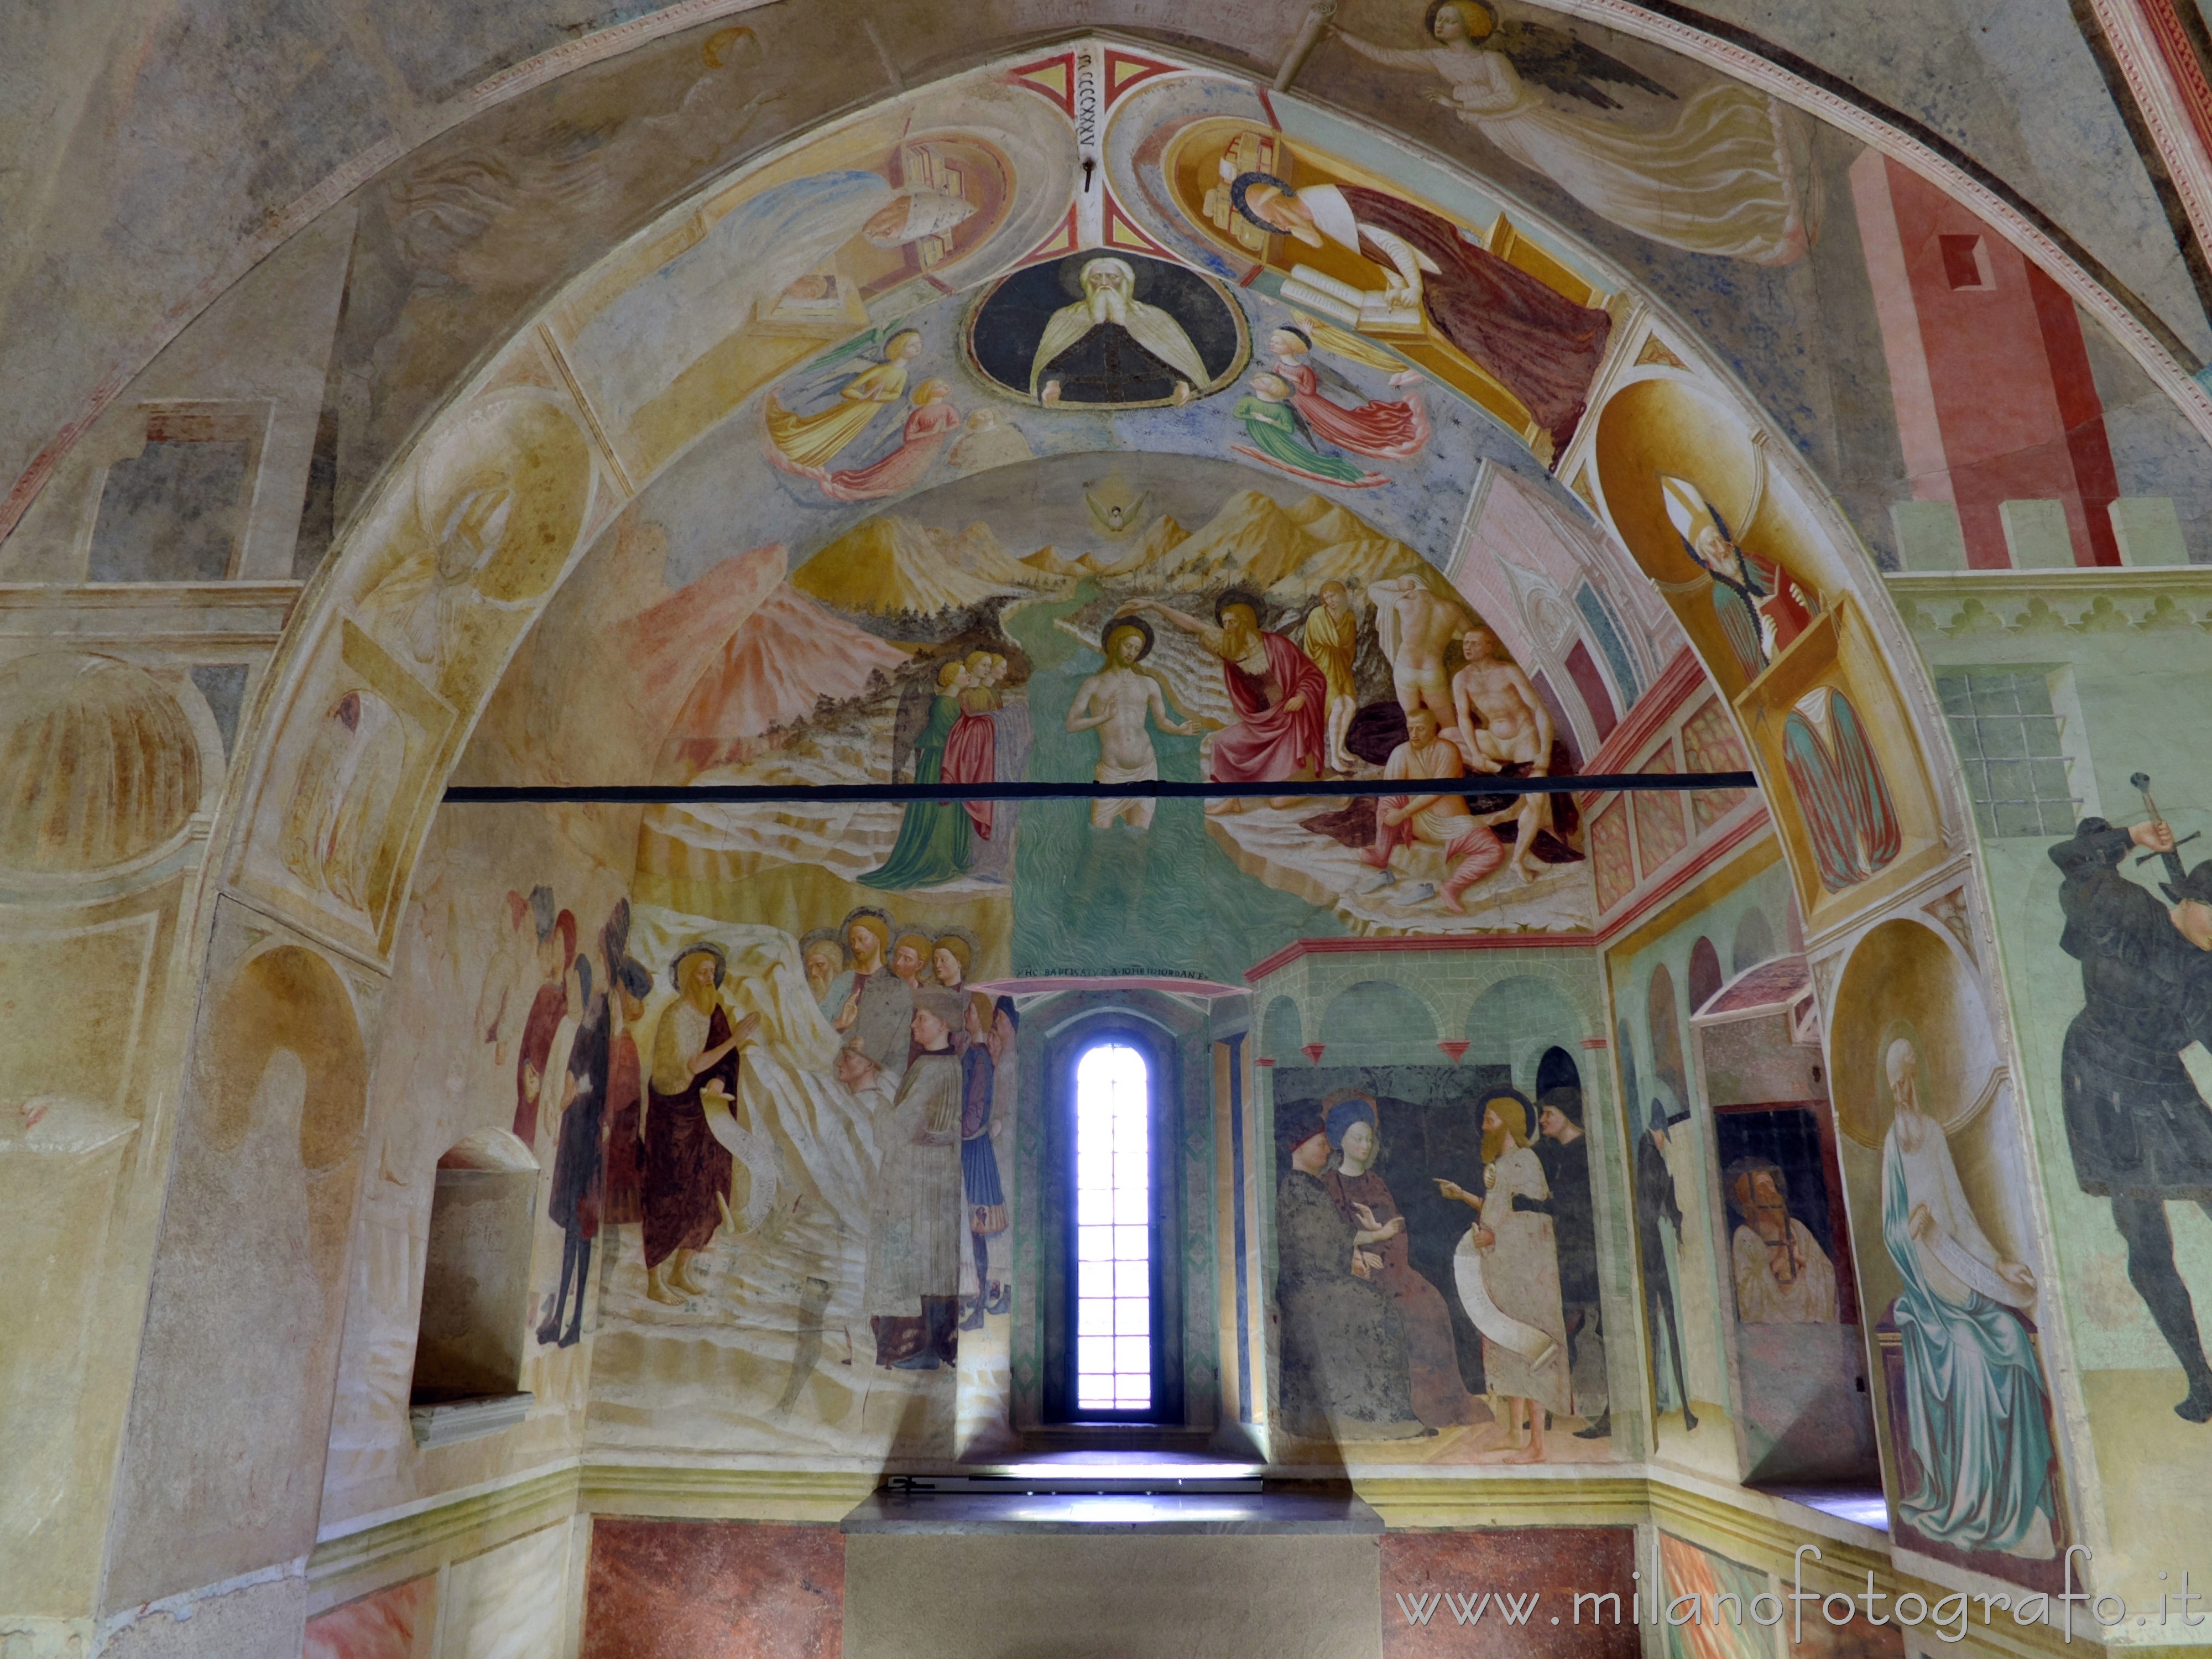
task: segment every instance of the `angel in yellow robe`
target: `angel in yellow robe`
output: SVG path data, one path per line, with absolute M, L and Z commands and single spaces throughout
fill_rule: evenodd
M 863 433 L 884 410 L 901 404 L 908 379 L 908 363 L 920 354 L 923 343 L 919 331 L 907 330 L 893 335 L 884 346 L 884 362 L 866 368 L 845 382 L 835 404 L 815 414 L 801 416 L 785 409 L 771 393 L 765 406 L 764 419 L 773 458 L 790 464 L 791 470 L 817 473 Z

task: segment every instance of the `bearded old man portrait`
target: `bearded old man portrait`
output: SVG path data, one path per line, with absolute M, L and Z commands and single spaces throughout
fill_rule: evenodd
M 1046 325 L 1031 363 L 1028 391 L 1042 403 L 1056 405 L 1061 399 L 1062 382 L 1085 371 L 1081 346 L 1097 348 L 1122 377 L 1130 372 L 1115 349 L 1121 343 L 1110 332 L 1103 339 L 1092 339 L 1101 331 L 1120 331 L 1176 381 L 1169 400 L 1179 406 L 1211 386 L 1213 378 L 1182 325 L 1168 311 L 1135 298 L 1136 275 L 1129 261 L 1103 256 L 1085 262 L 1079 275 L 1081 297 L 1055 311 Z M 1071 359 L 1056 376 L 1051 371 L 1065 359 Z

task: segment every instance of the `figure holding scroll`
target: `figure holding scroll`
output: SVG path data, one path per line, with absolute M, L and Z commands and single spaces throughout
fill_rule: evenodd
M 1504 1397 L 1504 1425 L 1520 1442 L 1496 1460 L 1516 1463 L 1542 1462 L 1547 1412 L 1566 1413 L 1571 1408 L 1566 1340 L 1553 1219 L 1547 1214 L 1515 1207 L 1516 1196 L 1540 1200 L 1549 1196 L 1540 1162 L 1528 1146 L 1528 1103 L 1514 1091 L 1499 1091 L 1484 1103 L 1483 1115 L 1484 1195 L 1478 1197 L 1449 1180 L 1437 1180 L 1440 1195 L 1474 1206 L 1479 1219 L 1462 1239 L 1455 1255 L 1455 1276 L 1463 1304 L 1482 1337 L 1485 1374 L 1490 1393 Z

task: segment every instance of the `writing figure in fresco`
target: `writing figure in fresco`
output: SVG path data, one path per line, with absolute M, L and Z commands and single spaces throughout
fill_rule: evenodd
M 1476 770 L 1515 776 L 1547 775 L 1550 770 L 1555 737 L 1553 720 L 1528 676 L 1510 658 L 1494 632 L 1478 622 L 1460 636 L 1466 663 L 1450 681 L 1454 734 L 1469 765 Z M 1529 863 L 1540 835 L 1554 826 L 1551 796 L 1532 793 L 1522 798 L 1510 815 L 1516 827 L 1510 866 L 1524 882 L 1535 880 L 1537 872 Z
M 1670 1121 L 1662 1101 L 1652 1097 L 1646 1130 L 1637 1137 L 1634 1154 L 1636 1213 L 1647 1327 L 1650 1330 L 1655 1377 L 1661 1369 L 1660 1347 L 1664 1346 L 1686 1431 L 1698 1426 L 1687 1382 L 1680 1324 L 1663 1229 L 1670 1232 L 1679 1249 L 1683 1220 L 1667 1154 Z
M 826 339 L 842 338 L 859 315 L 861 290 L 847 268 L 854 252 L 901 253 L 970 247 L 992 228 L 994 216 L 957 191 L 925 184 L 896 188 L 877 172 L 854 168 L 817 173 L 769 187 L 715 221 L 698 240 L 646 280 L 634 283 L 579 331 L 574 353 L 614 408 L 630 415 L 645 407 L 714 342 L 697 337 L 700 317 L 719 318 L 729 332 L 762 326 L 820 330 Z M 823 455 L 793 453 L 802 465 L 823 465 Z
M 852 966 L 851 952 L 836 928 L 823 927 L 811 930 L 800 939 L 800 957 L 808 985 L 824 1018 L 835 1022 L 853 990 L 856 976 Z
M 517 1101 L 511 1131 L 526 1146 L 534 1147 L 541 1100 L 556 1033 L 566 1012 L 568 998 L 564 985 L 576 950 L 577 924 L 571 912 L 556 909 L 552 889 L 542 884 L 533 888 L 528 901 L 537 938 L 540 981 L 528 1009 L 519 1041 L 516 1066 Z
M 906 1069 L 914 1003 L 911 985 L 891 970 L 894 931 L 890 916 L 880 909 L 864 906 L 851 912 L 840 925 L 854 961 L 854 982 L 832 1023 L 848 1047 L 859 1050 L 896 1084 Z
M 591 957 L 580 951 L 572 967 L 572 1010 L 578 1023 L 552 1119 L 556 1151 L 549 1188 L 548 1217 L 563 1235 L 561 1276 L 554 1299 L 536 1332 L 538 1343 L 571 1346 L 579 1340 L 592 1242 L 599 1228 L 603 1182 L 608 1064 L 611 1041 L 611 1000 L 605 988 L 595 988 Z M 562 1316 L 574 1287 L 574 1312 L 564 1333 Z
M 1454 222 L 1397 197 L 1364 186 L 1320 185 L 1297 191 L 1278 176 L 1244 172 L 1231 180 L 1231 207 L 1246 221 L 1272 236 L 1285 236 L 1318 249 L 1332 242 L 1373 264 L 1383 287 L 1338 301 L 1355 327 L 1419 328 L 1425 317 L 1450 343 L 1521 401 L 1558 449 L 1563 449 L 1578 423 L 1610 334 L 1612 319 L 1603 310 L 1583 306 L 1468 240 Z
M 1784 769 L 1798 803 L 1820 878 L 1828 891 L 1839 891 L 1866 879 L 1896 859 L 1902 848 L 1902 835 L 1891 793 L 1858 711 L 1841 690 L 1820 685 L 1800 698 L 1784 720 L 1783 738 Z
M 649 1069 L 645 1131 L 645 1183 L 642 1232 L 649 1298 L 672 1305 L 706 1289 L 690 1272 L 694 1256 L 709 1243 L 720 1221 L 734 1173 L 733 1156 L 712 1133 L 708 1115 L 710 1101 L 724 1107 L 738 1092 L 740 1046 L 757 1024 L 759 1016 L 749 1013 L 733 1027 L 719 994 L 728 969 L 726 954 L 719 945 L 704 941 L 684 946 L 670 964 L 669 979 L 678 997 L 660 1016 Z
M 1441 1196 L 1474 1207 L 1478 1218 L 1462 1238 L 1455 1254 L 1455 1279 L 1468 1316 L 1481 1334 L 1486 1390 L 1504 1400 L 1504 1427 L 1515 1443 L 1498 1460 L 1529 1463 L 1543 1460 L 1547 1413 L 1567 1413 L 1572 1409 L 1565 1318 L 1553 1218 L 1542 1212 L 1516 1207 L 1516 1199 L 1546 1200 L 1549 1195 L 1540 1160 L 1529 1146 L 1528 1103 L 1516 1091 L 1502 1091 L 1485 1100 L 1482 1109 L 1483 1194 L 1479 1197 L 1448 1178 L 1436 1180 Z
M 1136 272 L 1129 261 L 1110 256 L 1086 259 L 1079 269 L 1079 297 L 1053 313 L 1042 333 L 1030 367 L 1029 391 L 1041 403 L 1051 406 L 1062 401 L 1063 377 L 1083 372 L 1083 348 L 1109 353 L 1119 342 L 1094 337 L 1115 329 L 1174 378 L 1168 400 L 1178 407 L 1189 402 L 1196 392 L 1211 387 L 1213 378 L 1182 324 L 1170 311 L 1135 298 Z
M 1483 1421 L 1475 1397 L 1468 1394 L 1459 1368 L 1449 1310 L 1435 1285 L 1412 1266 L 1401 1211 L 1383 1179 L 1371 1167 L 1382 1153 L 1376 1101 L 1364 1092 L 1339 1090 L 1322 1101 L 1328 1139 L 1337 1156 L 1321 1179 L 1341 1219 L 1356 1231 L 1377 1233 L 1376 1240 L 1355 1248 L 1351 1271 L 1383 1291 L 1399 1311 L 1406 1341 L 1412 1406 L 1418 1420 L 1433 1429 Z
M 831 460 L 861 436 L 884 410 L 896 407 L 906 397 L 909 363 L 920 356 L 923 343 L 918 330 L 901 330 L 884 342 L 883 360 L 845 376 L 833 400 L 818 411 L 802 415 L 786 409 L 775 393 L 767 398 L 763 408 L 769 459 L 781 469 L 811 477 L 825 474 Z
M 1515 1193 L 1512 1208 L 1551 1218 L 1556 1248 L 1574 1413 L 1589 1420 L 1584 1428 L 1574 1431 L 1577 1438 L 1598 1439 L 1610 1437 L 1609 1389 L 1603 1344 L 1589 1141 L 1581 1127 L 1582 1100 L 1579 1087 L 1561 1085 L 1546 1091 L 1538 1109 L 1538 1138 L 1530 1144 L 1541 1169 L 1546 1191 L 1542 1195 Z
M 1400 848 L 1434 849 L 1449 868 L 1439 889 L 1423 882 L 1398 902 L 1410 905 L 1433 895 L 1454 914 L 1465 914 L 1461 896 L 1505 863 L 1505 849 L 1486 820 L 1474 815 L 1464 796 L 1451 793 L 1412 794 L 1383 797 L 1376 802 L 1375 840 L 1361 858 L 1382 873 L 1382 885 L 1398 881 L 1392 859 Z M 1384 768 L 1385 779 L 1414 783 L 1423 780 L 1461 779 L 1466 773 L 1460 749 L 1439 732 L 1437 718 L 1426 706 L 1416 705 L 1407 713 L 1407 738 L 1394 749 Z
M 1226 782 L 1308 781 L 1318 776 L 1326 762 L 1327 684 L 1322 672 L 1288 635 L 1260 628 L 1261 600 L 1247 591 L 1231 588 L 1215 601 L 1213 626 L 1152 599 L 1131 600 L 1117 615 L 1147 610 L 1180 630 L 1194 635 L 1222 664 L 1225 690 L 1238 720 L 1204 738 L 1200 748 L 1209 781 Z M 1245 804 L 1236 799 L 1207 802 L 1209 815 L 1236 811 Z M 1298 797 L 1283 797 L 1268 802 L 1278 808 L 1294 805 Z
M 1273 373 L 1287 387 L 1291 406 L 1311 434 L 1345 451 L 1373 460 L 1402 462 L 1419 455 L 1431 436 L 1431 427 L 1420 393 L 1413 391 L 1400 400 L 1370 400 L 1313 357 L 1318 339 L 1352 345 L 1360 362 L 1389 370 L 1397 383 L 1418 382 L 1423 377 L 1389 355 L 1325 325 L 1303 323 L 1277 327 L 1267 337 Z M 1325 388 L 1351 400 L 1347 404 L 1323 395 Z
M 1804 1223 L 1789 1212 L 1787 1177 L 1780 1167 L 1766 1158 L 1748 1158 L 1735 1160 L 1723 1175 L 1723 1191 L 1738 1219 L 1731 1238 L 1731 1257 L 1739 1321 L 1748 1324 L 1835 1323 L 1839 1318 L 1834 1264 Z
M 1735 539 L 1723 519 L 1695 484 L 1677 477 L 1662 475 L 1659 482 L 1667 514 L 1685 549 L 1710 580 L 1710 596 L 1720 627 L 1746 682 L 1757 678 L 1769 664 L 1802 632 L 1821 609 L 1818 592 L 1803 586 L 1777 562 L 1746 550 Z
M 932 377 L 915 387 L 898 443 L 881 458 L 862 466 L 828 470 L 787 465 L 781 470 L 801 472 L 813 479 L 825 499 L 845 503 L 884 499 L 917 486 L 927 477 L 952 434 L 961 429 L 962 417 L 950 401 L 953 391 L 950 380 Z
M 2005 1260 L 1984 1235 L 1962 1189 L 1942 1124 L 1918 1101 L 1918 1057 L 1911 1038 L 1899 1037 L 1887 1046 L 1882 1062 L 1895 1113 L 1882 1148 L 1882 1236 L 1888 1254 L 1905 1284 L 1890 1312 L 1901 1342 L 1909 1449 L 1899 1504 L 1899 1518 L 1929 1539 L 1961 1549 L 2045 1559 L 2057 1553 L 2057 1509 L 2047 1396 L 2029 1328 L 2019 1312 L 2036 1297 L 2035 1279 L 2027 1265 Z
M 1367 470 L 1341 457 L 1327 454 L 1316 446 L 1313 434 L 1295 404 L 1292 386 L 1279 375 L 1263 371 L 1252 376 L 1251 394 L 1238 400 L 1231 413 L 1243 425 L 1251 445 L 1231 445 L 1233 452 L 1306 480 L 1345 488 L 1372 488 L 1390 482 L 1388 475 Z
M 911 800 L 904 808 L 897 839 L 883 865 L 858 877 L 860 884 L 880 889 L 901 890 L 940 884 L 959 878 L 967 872 L 973 833 L 968 805 L 956 801 Z M 949 743 L 963 716 L 959 694 L 972 683 L 964 660 L 954 657 L 939 666 L 927 722 L 914 744 L 914 783 L 932 786 L 948 781 L 944 771 Z
M 2068 1139 L 2077 1180 L 2086 1193 L 2109 1199 L 2115 1224 L 2126 1244 L 2128 1276 L 2185 1372 L 2189 1391 L 2175 1411 L 2193 1424 L 2212 1420 L 2212 1382 L 2189 1289 L 2178 1270 L 2166 1205 L 2192 1201 L 2212 1211 L 2212 1071 L 2203 1046 L 2212 1036 L 2212 861 L 2184 874 L 2172 829 L 2156 817 L 2127 830 L 2090 817 L 2049 853 L 2063 876 L 2059 897 L 2065 921 L 2060 947 L 2080 962 L 2085 1004 L 2069 1026 L 2062 1054 L 2062 1087 Z M 2164 903 L 2124 874 L 2125 860 L 2140 848 L 2162 855 L 2167 869 Z
M 653 988 L 651 972 L 633 957 L 623 956 L 615 972 L 606 1084 L 605 1136 L 599 1221 L 608 1236 L 603 1255 L 602 1290 L 619 1251 L 618 1227 L 642 1223 L 644 1210 L 644 1075 L 637 1038 Z
M 1765 264 L 1787 264 L 1803 257 L 1809 237 L 1777 108 L 1765 95 L 1731 80 L 1717 80 L 1656 120 L 1614 115 L 1623 107 L 1610 88 L 1625 88 L 1674 104 L 1676 95 L 1666 87 L 1563 30 L 1533 21 L 1503 21 L 1487 0 L 1438 0 L 1426 9 L 1429 47 L 1407 50 L 1382 46 L 1337 27 L 1332 31 L 1341 44 L 1376 64 L 1439 77 L 1445 86 L 1427 94 L 1515 161 L 1545 176 L 1592 211 L 1623 228 L 1672 247 Z
M 1345 748 L 1345 740 L 1358 708 L 1354 672 L 1358 638 L 1358 617 L 1345 582 L 1333 579 L 1323 583 L 1316 605 L 1307 614 L 1300 640 L 1306 654 L 1322 672 L 1327 689 L 1327 765 L 1347 776 L 1358 770 L 1358 763 Z
M 1173 720 L 1161 680 L 1139 666 L 1154 648 L 1155 636 L 1149 624 L 1135 616 L 1109 621 L 1103 641 L 1106 665 L 1080 684 L 1066 717 L 1066 729 L 1072 733 L 1092 729 L 1099 733 L 1100 756 L 1093 777 L 1103 784 L 1158 780 L 1158 769 L 1146 721 L 1176 735 L 1192 735 L 1200 728 L 1194 722 Z M 1090 806 L 1091 827 L 1099 830 L 1121 821 L 1138 831 L 1150 829 L 1157 803 L 1150 799 L 1095 799 Z
M 981 1329 L 984 1316 L 1008 1312 L 1011 1306 L 1006 1273 L 994 1260 L 994 1245 L 1002 1254 L 1011 1222 L 997 1155 L 998 1125 L 994 1116 L 999 1073 L 1012 1048 L 1019 1022 L 1011 997 L 971 993 L 963 998 L 963 1029 L 958 1036 L 962 1077 L 960 1154 L 975 1283 L 972 1297 L 964 1307 L 960 1329 Z
M 1333 1157 L 1325 1120 L 1316 1115 L 1292 1127 L 1288 1164 L 1279 1184 L 1276 1215 L 1278 1258 L 1277 1304 L 1281 1326 L 1280 1412 L 1288 1433 L 1310 1440 L 1407 1439 L 1436 1432 L 1419 1420 L 1411 1398 L 1407 1335 L 1399 1305 L 1371 1276 L 1354 1271 L 1360 1254 L 1401 1237 L 1405 1230 L 1402 1216 L 1387 1221 L 1341 1215 L 1323 1182 Z
M 951 1041 L 952 1031 L 965 1023 L 962 997 L 929 985 L 914 993 L 909 1029 L 915 1053 L 901 1082 L 892 1112 L 879 1131 L 881 1156 L 872 1196 L 863 1309 L 873 1337 L 876 1364 L 893 1370 L 933 1370 L 957 1365 L 963 1174 L 961 1136 L 963 1085 L 962 1064 Z

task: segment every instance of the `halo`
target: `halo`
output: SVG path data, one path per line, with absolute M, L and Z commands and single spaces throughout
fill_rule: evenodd
M 1213 612 L 1216 623 L 1220 624 L 1226 609 L 1233 605 L 1243 605 L 1251 611 L 1255 627 L 1261 624 L 1265 609 L 1258 595 L 1243 588 L 1231 588 L 1219 596 L 1214 603 Z
M 1270 185 L 1288 197 L 1296 193 L 1285 179 L 1275 175 L 1255 172 L 1238 175 L 1231 184 L 1231 201 L 1232 209 L 1248 222 L 1268 234 L 1277 236 L 1288 235 L 1288 232 L 1261 219 L 1249 206 L 1247 199 L 1249 190 L 1255 184 Z
M 725 981 L 727 970 L 727 957 L 722 946 L 711 941 L 700 940 L 684 945 L 672 959 L 669 970 L 669 981 L 672 988 L 681 991 L 683 965 L 686 959 L 695 955 L 704 954 L 713 957 L 715 963 L 714 984 L 718 989 Z
M 1113 646 L 1115 635 L 1125 629 L 1137 632 L 1142 639 L 1143 647 L 1136 659 L 1139 663 L 1151 653 L 1156 642 L 1156 636 L 1150 624 L 1136 616 L 1109 619 L 1102 631 L 1101 650 L 1109 664 L 1113 662 Z

